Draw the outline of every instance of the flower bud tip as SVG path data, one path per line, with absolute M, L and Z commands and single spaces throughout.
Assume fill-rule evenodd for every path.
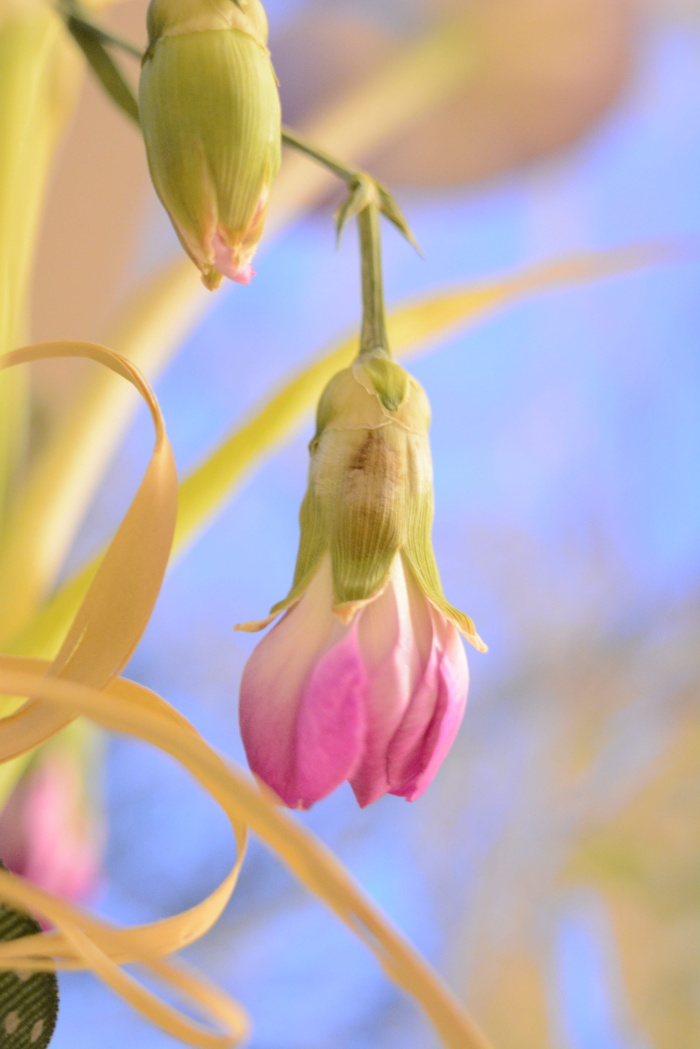
M 250 262 L 250 257 L 241 260 L 241 253 L 229 246 L 220 230 L 217 230 L 212 240 L 212 246 L 214 258 L 214 270 L 235 282 L 244 285 L 249 285 L 255 273 Z

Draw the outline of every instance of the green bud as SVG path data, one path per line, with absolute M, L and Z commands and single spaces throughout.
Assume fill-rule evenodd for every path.
M 281 117 L 277 84 L 267 48 L 267 20 L 260 0 L 151 0 L 148 12 L 149 43 L 142 70 L 139 94 L 140 117 L 153 184 L 171 219 L 183 247 L 200 270 L 204 284 L 211 290 L 219 286 L 223 274 L 244 285 L 253 277 L 251 261 L 264 227 L 270 185 L 280 165 Z
M 430 405 L 422 386 L 394 361 L 376 356 L 365 361 L 361 358 L 332 378 L 319 400 L 316 433 L 310 445 L 311 457 L 308 488 L 300 512 L 300 545 L 292 589 L 286 598 L 270 611 L 273 616 L 294 604 L 306 588 L 326 552 L 330 552 L 333 583 L 334 611 L 342 621 L 349 622 L 361 606 L 374 599 L 388 582 L 393 561 L 399 553 L 422 591 L 478 649 L 484 647 L 470 618 L 448 604 L 444 596 L 432 547 L 433 493 L 432 463 L 429 443 Z

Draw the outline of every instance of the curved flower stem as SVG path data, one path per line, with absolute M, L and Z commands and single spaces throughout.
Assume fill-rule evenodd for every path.
M 362 291 L 363 313 L 359 355 L 364 358 L 380 354 L 384 356 L 390 355 L 386 323 L 381 254 L 381 239 L 378 214 L 383 213 L 396 225 L 412 244 L 417 247 L 405 219 L 388 191 L 370 175 L 346 164 L 306 141 L 288 128 L 283 128 L 282 141 L 324 166 L 348 185 L 349 191 L 348 198 L 336 214 L 338 239 L 346 222 L 353 215 L 358 218 L 362 271 Z
M 288 127 L 282 126 L 282 142 L 320 164 L 350 186 L 361 174 L 359 170 L 330 155 L 301 136 Z
M 358 215 L 371 201 L 388 218 L 420 254 L 420 249 L 400 208 L 387 188 L 371 175 L 329 154 L 287 127 L 282 127 L 282 142 L 313 160 L 346 183 L 350 191 L 347 199 L 336 214 L 336 225 L 339 238 L 346 222 L 354 215 Z

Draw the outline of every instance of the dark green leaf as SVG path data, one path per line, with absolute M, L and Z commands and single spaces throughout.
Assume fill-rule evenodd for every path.
M 0 973 L 0 1046 L 4 1049 L 45 1049 L 52 1037 L 56 1023 L 58 1010 L 58 987 L 56 975 L 52 972 L 18 973 L 7 971 Z M 7 941 L 42 932 L 39 923 L 27 914 L 0 903 L 0 941 Z M 6 869 L 1 862 L 0 869 Z
M 138 103 L 132 89 L 109 52 L 100 32 L 78 17 L 68 15 L 66 22 L 68 28 L 100 82 L 115 103 L 135 122 L 139 123 Z

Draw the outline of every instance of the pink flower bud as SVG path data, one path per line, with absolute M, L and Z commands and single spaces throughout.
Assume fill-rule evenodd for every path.
M 362 807 L 389 793 L 416 800 L 428 786 L 451 745 L 463 716 L 468 686 L 468 670 L 465 652 L 456 625 L 427 598 L 398 553 L 385 586 L 345 624 L 333 611 L 331 559 L 326 554 L 301 597 L 256 648 L 244 670 L 240 703 L 241 732 L 251 770 L 273 789 L 287 806 L 306 809 L 348 779 Z
M 263 622 L 243 624 L 239 629 L 260 630 L 283 611 L 285 615 L 256 648 L 243 673 L 240 706 L 241 732 L 251 769 L 291 807 L 307 808 L 348 779 L 362 807 L 389 792 L 413 801 L 427 787 L 452 743 L 463 714 L 468 685 L 468 670 L 460 633 L 480 651 L 486 650 L 471 619 L 446 601 L 430 539 L 433 510 L 432 472 L 428 435 L 430 408 L 424 390 L 398 365 L 379 351 L 334 375 L 318 401 L 316 434 L 310 444 L 309 484 L 300 512 L 300 542 L 292 589 Z
M 99 881 L 103 833 L 99 820 L 85 798 L 81 767 L 71 751 L 52 750 L 40 757 L 19 782 L 0 816 L 0 856 L 10 869 L 50 892 L 69 900 L 85 901 L 93 895 Z

